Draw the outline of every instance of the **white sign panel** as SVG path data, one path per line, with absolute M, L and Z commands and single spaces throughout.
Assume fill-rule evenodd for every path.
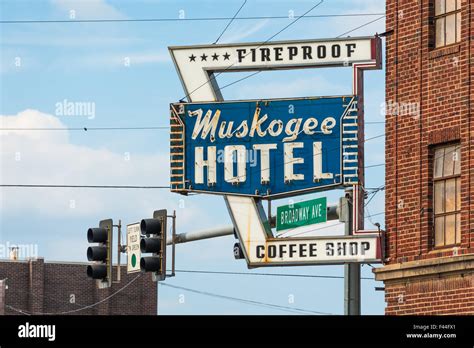
M 236 230 L 239 235 L 243 252 L 249 267 L 280 266 L 325 264 L 362 263 L 376 263 L 381 261 L 381 239 L 378 234 L 364 235 L 297 238 L 273 238 L 269 223 L 264 213 L 261 204 L 243 197 L 235 196 L 226 196 L 226 202 Z
M 377 254 L 379 239 L 377 235 L 360 237 L 351 236 L 310 238 L 286 238 L 281 240 L 275 239 L 268 240 L 264 243 L 256 243 L 249 251 L 248 257 L 251 264 L 281 265 L 300 264 L 333 264 L 353 262 L 376 262 L 380 259 Z
M 169 48 L 171 54 L 181 78 L 186 94 L 192 94 L 190 100 L 211 101 L 210 95 L 215 95 L 216 88 L 214 79 L 210 82 L 203 85 L 203 81 L 209 81 L 212 72 L 303 68 L 329 66 L 351 66 L 356 63 L 368 63 L 379 60 L 378 47 L 379 38 L 369 37 L 357 37 L 355 38 L 327 39 L 323 40 L 307 40 L 276 42 L 210 45 L 203 45 L 176 47 Z
M 127 225 L 127 273 L 134 273 L 140 271 L 140 257 L 141 259 L 140 242 L 141 238 L 140 223 L 135 223 Z

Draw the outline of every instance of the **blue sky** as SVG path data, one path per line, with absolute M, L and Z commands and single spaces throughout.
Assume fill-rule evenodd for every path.
M 0 24 L 1 80 L 0 125 L 9 128 L 34 127 L 119 127 L 164 126 L 168 124 L 169 104 L 183 97 L 184 93 L 167 50 L 167 46 L 213 43 L 226 25 L 226 21 L 177 21 L 161 22 Z M 184 197 L 161 190 L 104 190 L 0 188 L 0 243 L 38 244 L 38 253 L 47 260 L 85 261 L 87 245 L 85 231 L 103 218 L 122 219 L 123 224 L 135 222 L 161 208 L 176 209 L 178 217 L 178 233 L 231 224 L 222 197 L 200 195 Z M 0 183 L 7 184 L 168 185 L 169 136 L 167 130 L 126 130 L 120 131 L 1 131 Z M 102 19 L 232 17 L 242 1 L 219 1 L 87 0 L 77 1 L 55 0 L 1 0 L 1 20 L 68 20 L 73 10 L 76 19 Z M 339 279 L 295 278 L 178 273 L 177 277 L 167 279 L 166 283 L 240 298 L 337 314 L 343 314 L 343 281 Z M 351 94 L 351 69 L 323 69 L 316 70 L 264 72 L 223 90 L 225 99 L 240 99 Z M 322 266 L 247 270 L 245 262 L 233 260 L 233 236 L 177 246 L 177 269 L 329 275 L 343 275 L 342 266 Z M 281 311 L 214 298 L 166 287 L 159 287 L 159 305 L 161 314 L 286 314 Z M 363 16 L 302 19 L 274 39 L 280 40 L 334 37 L 378 17 Z M 233 22 L 219 42 L 241 42 L 264 41 L 289 23 L 290 19 L 272 20 L 242 20 Z M 366 73 L 366 122 L 377 122 L 366 125 L 366 138 L 384 134 L 384 117 L 380 109 L 384 99 L 384 71 L 374 71 Z M 273 16 L 302 15 L 318 1 L 289 1 L 249 0 L 238 16 Z M 384 2 L 378 0 L 327 0 L 310 14 L 384 13 Z M 383 292 L 375 291 L 374 287 L 383 285 L 370 280 L 362 280 L 362 311 L 366 314 L 383 314 L 384 303 Z M 56 105 L 64 100 L 95 103 L 95 117 L 57 115 Z M 366 143 L 366 165 L 384 163 L 384 137 Z M 377 167 L 366 170 L 366 187 L 378 187 L 384 184 L 384 167 Z M 353 36 L 371 35 L 385 31 L 383 19 L 353 32 Z M 383 213 L 384 197 L 380 192 L 367 207 L 370 214 Z M 246 73 L 228 73 L 217 77 L 221 86 L 243 77 Z M 341 233 L 341 225 L 315 232 L 319 235 Z M 325 193 L 329 202 L 336 202 L 342 191 Z M 372 277 L 370 266 L 363 266 L 362 275 Z M 315 194 L 293 198 L 297 201 L 324 195 Z M 371 219 L 384 224 L 382 214 Z

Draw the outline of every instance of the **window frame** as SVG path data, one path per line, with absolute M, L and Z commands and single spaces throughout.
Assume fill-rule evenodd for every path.
M 461 166 L 459 173 L 455 175 L 455 165 L 453 161 L 453 174 L 445 176 L 435 177 L 436 151 L 443 149 L 443 164 L 442 169 L 444 174 L 445 161 L 447 148 L 453 147 L 459 151 L 459 161 L 461 161 L 461 146 L 460 142 L 453 142 L 455 143 L 440 144 L 433 147 L 433 160 L 431 164 L 432 170 L 432 203 L 431 201 L 432 209 L 432 232 L 431 236 L 432 242 L 432 246 L 434 250 L 456 247 L 460 246 L 461 242 L 461 226 L 459 226 L 459 241 L 457 241 L 457 217 L 459 214 L 459 224 L 461 224 L 461 207 L 462 203 L 460 203 L 458 208 L 458 193 L 460 196 L 462 191 L 461 184 L 462 177 Z M 446 212 L 446 185 L 447 181 L 455 179 L 454 192 L 455 209 L 449 212 Z M 454 243 L 448 244 L 446 242 L 446 226 L 447 216 L 454 216 Z M 436 184 L 443 181 L 443 213 L 436 213 Z M 436 219 L 441 217 L 443 218 L 443 244 L 437 245 L 436 242 Z M 457 180 L 459 180 L 459 185 L 457 184 Z
M 440 49 L 451 46 L 456 45 L 460 43 L 462 38 L 462 7 L 459 2 L 460 7 L 458 9 L 458 1 L 454 0 L 456 5 L 456 9 L 452 11 L 443 13 L 436 15 L 436 0 L 433 0 L 433 23 L 434 41 L 433 45 L 434 49 Z M 455 39 L 454 43 L 446 44 L 447 31 L 446 28 L 446 18 L 454 14 L 455 20 L 455 26 L 454 31 Z M 444 44 L 440 46 L 437 46 L 437 24 L 439 19 L 444 19 L 444 26 L 443 30 L 444 36 L 443 40 Z M 459 20 L 461 27 L 461 31 L 458 38 L 458 32 L 457 28 L 458 22 L 458 14 L 459 16 Z M 446 12 L 446 4 L 447 0 L 443 0 L 445 5 L 444 7 Z

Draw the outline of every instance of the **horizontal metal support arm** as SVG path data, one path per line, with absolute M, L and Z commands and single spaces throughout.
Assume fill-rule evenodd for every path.
M 230 235 L 234 235 L 234 227 L 231 225 L 228 226 L 198 231 L 179 234 L 176 235 L 175 240 L 175 244 L 184 243 L 193 241 L 206 239 L 213 238 Z M 166 245 L 171 245 L 173 240 L 168 240 Z
M 194 241 L 225 236 L 230 235 L 234 235 L 234 227 L 235 226 L 231 225 L 221 227 L 203 230 L 185 233 L 177 234 L 175 238 L 175 244 L 179 244 Z M 337 205 L 327 206 L 327 221 L 339 219 L 339 208 Z M 167 239 L 167 245 L 172 245 L 173 243 L 172 239 Z M 273 223 L 276 217 L 272 217 Z

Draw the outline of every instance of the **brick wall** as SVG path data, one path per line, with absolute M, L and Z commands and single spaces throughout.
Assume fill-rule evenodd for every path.
M 471 78 L 474 72 L 471 55 L 474 51 L 474 44 L 470 38 L 474 36 L 472 5 L 468 0 L 462 0 L 462 42 L 449 47 L 434 49 L 431 44 L 434 36 L 431 21 L 434 11 L 433 0 L 386 0 L 387 20 L 386 31 L 394 30 L 386 37 L 386 103 L 414 104 L 419 106 L 419 114 L 386 114 L 386 256 L 388 265 L 405 264 L 445 257 L 454 258 L 458 255 L 470 255 L 474 253 L 474 203 L 474 188 L 473 184 L 474 154 L 471 148 L 474 131 L 470 109 L 474 96 L 471 89 Z M 431 145 L 459 140 L 461 147 L 461 203 L 462 207 L 461 224 L 461 243 L 457 248 L 434 249 L 432 230 L 432 156 Z M 472 284 L 461 288 L 458 297 L 452 295 L 446 282 L 440 280 L 440 286 L 436 285 L 437 279 L 419 281 L 415 276 L 410 282 L 410 287 L 396 284 L 400 279 L 385 280 L 387 307 L 386 314 L 462 313 L 457 306 L 459 299 L 472 294 Z M 438 292 L 420 293 L 426 282 L 433 282 L 433 288 L 442 289 Z M 395 305 L 394 299 L 405 292 L 409 301 Z M 444 294 L 449 297 L 453 306 L 445 310 Z M 474 314 L 474 305 L 469 301 L 469 312 Z M 463 282 L 452 278 L 452 284 L 468 284 Z M 474 270 L 466 270 L 467 275 Z
M 460 315 L 465 314 L 472 314 L 474 306 L 474 274 L 463 277 L 455 276 L 443 278 L 425 279 L 412 282 L 400 283 L 393 283 L 387 288 L 385 297 L 387 304 L 386 315 L 427 315 L 456 314 Z
M 76 310 L 105 299 L 134 279 L 139 276 L 135 281 L 122 291 L 102 303 L 91 308 L 71 313 L 77 315 L 157 315 L 157 284 L 151 280 L 151 274 L 142 275 L 138 273 L 127 275 L 126 268 L 122 267 L 121 273 L 122 279 L 120 284 L 113 284 L 111 288 L 105 289 L 97 289 L 95 281 L 86 276 L 86 264 L 74 263 L 45 262 L 40 258 L 35 260 L 21 261 L 12 261 L 6 260 L 0 261 L 0 279 L 9 278 L 5 281 L 9 288 L 5 292 L 5 304 L 14 308 L 35 313 L 56 313 Z M 4 314 L 19 314 L 7 306 Z M 114 267 L 114 279 L 116 279 L 116 267 Z

